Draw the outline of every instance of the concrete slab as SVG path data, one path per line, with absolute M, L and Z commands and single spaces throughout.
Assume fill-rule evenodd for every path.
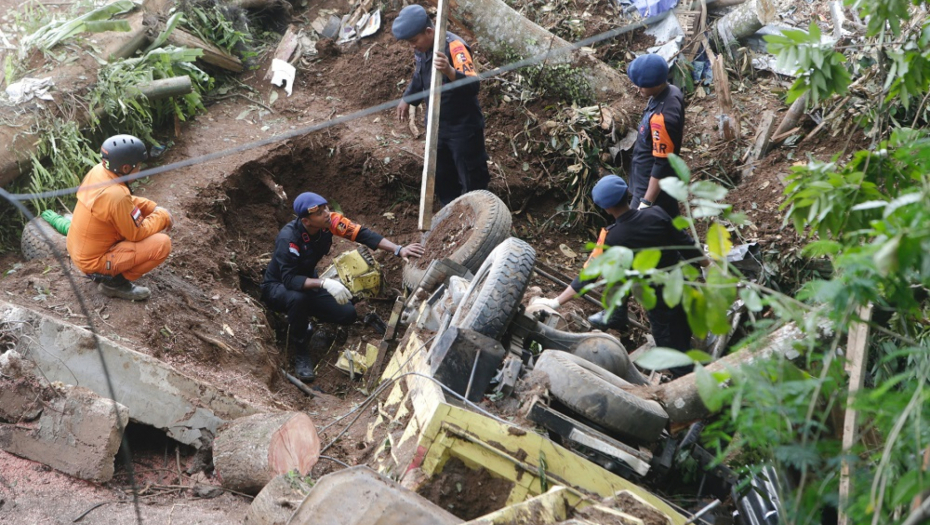
M 18 424 L 0 423 L 0 448 L 16 455 L 40 462 L 64 473 L 83 479 L 101 483 L 109 481 L 114 475 L 114 458 L 119 448 L 124 429 L 129 420 L 127 407 L 108 399 L 104 399 L 86 388 L 59 384 L 54 387 L 56 394 L 54 398 L 47 402 L 36 426 L 30 426 Z
M 112 382 L 116 401 L 128 407 L 130 419 L 164 430 L 173 439 L 199 448 L 210 443 L 219 425 L 223 422 L 259 412 L 256 408 L 209 385 L 183 375 L 161 361 L 101 337 L 100 342 L 103 358 Z M 108 399 L 110 392 L 92 333 L 88 330 L 12 304 L 0 302 L 0 331 L 10 333 L 17 342 L 16 350 L 25 357 L 34 362 L 48 380 L 85 387 Z

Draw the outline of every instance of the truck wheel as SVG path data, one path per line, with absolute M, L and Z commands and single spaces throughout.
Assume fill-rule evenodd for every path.
M 63 257 L 67 257 L 67 238 L 56 230 L 41 217 L 35 217 L 26 224 L 23 230 L 21 240 L 21 250 L 26 260 L 49 258 L 54 256 L 53 248 L 59 252 Z M 42 234 L 43 231 L 52 242 L 51 247 L 46 241 Z
M 410 291 L 417 286 L 432 261 L 447 258 L 468 268 L 474 274 L 493 249 L 510 235 L 512 216 L 506 205 L 494 194 L 485 190 L 477 190 L 462 195 L 443 208 L 433 217 L 431 230 L 425 232 L 420 242 L 427 248 L 423 257 L 411 260 L 405 264 L 403 272 L 403 286 Z
M 548 374 L 550 385 L 550 394 L 574 411 L 593 422 L 622 436 L 646 443 L 654 442 L 660 435 L 668 422 L 668 416 L 658 402 L 640 398 L 624 390 L 632 385 L 583 358 L 562 351 L 548 350 L 541 354 L 534 368 Z
M 470 329 L 495 339 L 499 340 L 516 313 L 527 287 L 535 262 L 535 251 L 528 243 L 512 236 L 498 245 L 482 264 L 457 308 L 450 324 L 463 329 Z

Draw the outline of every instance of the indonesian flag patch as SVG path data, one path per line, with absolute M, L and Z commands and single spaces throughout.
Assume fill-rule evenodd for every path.
M 293 243 L 289 243 L 289 251 L 294 255 L 299 257 L 299 248 L 297 244 Z
M 142 217 L 142 212 L 138 207 L 134 207 L 131 213 L 131 217 L 134 223 L 137 227 L 141 227 Z

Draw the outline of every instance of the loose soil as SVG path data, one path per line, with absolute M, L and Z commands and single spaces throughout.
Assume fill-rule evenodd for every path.
M 400 97 L 413 68 L 412 50 L 383 29 L 374 37 L 346 45 L 320 41 L 316 59 L 300 63 L 291 97 L 263 80 L 272 59 L 268 51 L 259 59 L 260 68 L 237 77 L 249 94 L 212 101 L 206 113 L 179 125 L 173 146 L 158 160 L 164 165 L 227 150 L 227 155 L 192 166 L 171 170 L 133 184 L 135 192 L 171 210 L 175 218 L 170 259 L 139 282 L 153 290 L 151 299 L 137 304 L 103 297 L 90 282 L 52 260 L 25 261 L 17 254 L 0 255 L 0 286 L 5 300 L 88 327 L 261 408 L 305 411 L 316 421 L 324 445 L 334 442 L 325 455 L 350 465 L 368 463 L 375 447 L 364 435 L 373 412 L 367 411 L 342 435 L 346 422 L 332 423 L 367 398 L 362 384 L 333 367 L 339 352 L 315 350 L 318 379 L 310 386 L 320 394 L 311 400 L 286 381 L 277 370 L 288 367 L 284 319 L 262 307 L 258 290 L 279 228 L 294 217 L 289 204 L 303 190 L 324 194 L 350 218 L 402 244 L 418 241 L 417 205 L 424 144 L 389 109 L 315 132 L 257 147 L 253 142 L 323 123 Z M 862 146 L 859 136 L 841 144 L 824 132 L 797 146 L 775 150 L 741 181 L 741 153 L 752 143 L 758 116 L 766 109 L 786 109 L 774 91 L 783 90 L 784 80 L 761 74 L 738 73 L 731 81 L 732 97 L 744 123 L 740 144 L 722 144 L 717 138 L 714 95 L 694 96 L 688 101 L 684 156 L 696 177 L 727 181 L 735 186 L 727 199 L 753 223 L 737 232 L 743 242 L 759 242 L 767 252 L 786 253 L 798 250 L 798 236 L 782 227 L 780 204 L 783 177 L 792 163 L 809 155 L 822 160 Z M 542 226 L 567 199 L 561 173 L 553 173 L 528 138 L 547 120 L 556 118 L 561 107 L 555 101 L 535 99 L 525 105 L 502 96 L 508 78 L 484 80 L 480 97 L 485 112 L 492 178 L 490 190 L 501 197 L 514 213 L 514 234 L 534 244 L 538 258 L 570 278 L 579 273 L 595 230 L 567 231 Z M 160 433 L 142 426 L 130 434 L 136 486 L 143 487 L 140 510 L 143 521 L 179 524 L 240 522 L 250 499 L 227 492 L 209 500 L 190 487 L 218 485 L 209 468 L 198 467 L 196 451 L 169 441 Z M 100 501 L 84 521 L 94 523 L 134 523 L 127 464 L 119 462 L 116 479 L 105 485 L 86 483 L 51 471 L 43 465 L 0 452 L 0 523 L 44 523 L 71 520 Z M 502 507 L 510 488 L 484 471 L 475 474 L 453 459 L 427 492 L 433 500 L 465 519 Z M 356 304 L 360 319 L 373 312 L 386 321 L 401 285 L 402 261 L 385 252 L 374 252 L 386 275 L 383 296 Z M 439 244 L 430 243 L 423 264 L 471 233 L 465 227 L 436 234 Z M 643 49 L 629 44 L 652 41 L 637 31 L 598 51 L 615 58 Z M 610 103 L 626 121 L 636 122 L 646 101 L 631 94 Z M 347 347 L 381 340 L 375 329 L 358 322 L 348 330 Z M 299 23 L 315 19 L 320 9 L 350 10 L 348 1 L 328 0 L 299 13 Z M 598 307 L 575 300 L 560 311 L 567 317 L 592 314 Z M 468 30 L 453 25 L 451 29 L 472 42 L 480 68 L 492 65 Z M 535 276 L 532 282 L 546 296 L 556 296 L 564 287 Z M 355 243 L 338 239 L 320 270 Z M 312 471 L 314 478 L 341 467 L 324 458 Z M 643 342 L 642 332 L 618 334 L 630 349 Z M 288 197 L 282 201 L 266 180 L 282 187 Z M 19 6 L 17 0 L 0 0 L 6 12 Z M 387 29 L 397 12 L 385 12 L 382 27 Z M 78 294 L 89 305 L 86 313 L 77 308 Z M 802 123 L 804 134 L 815 126 L 809 119 Z
M 411 261 L 415 268 L 426 269 L 432 261 L 446 257 L 469 240 L 474 230 L 476 216 L 471 208 L 460 202 L 455 202 L 452 206 L 448 217 L 456 219 L 441 222 L 423 238 L 425 251 L 422 257 Z
M 432 476 L 417 492 L 424 497 L 462 519 L 468 521 L 503 508 L 513 487 L 514 483 L 505 479 L 493 477 L 486 469 L 471 469 L 458 458 L 448 459 L 441 472 Z

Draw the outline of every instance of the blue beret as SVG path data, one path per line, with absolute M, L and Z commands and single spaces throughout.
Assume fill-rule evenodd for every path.
M 299 217 L 304 217 L 308 215 L 308 209 L 318 206 L 328 204 L 327 200 L 318 194 L 310 192 L 304 192 L 297 196 L 294 202 L 293 207 L 295 214 Z
M 429 16 L 424 8 L 419 5 L 413 4 L 403 8 L 395 19 L 392 26 L 392 32 L 394 37 L 399 40 L 406 40 L 412 38 L 425 30 L 430 24 Z
M 596 205 L 604 209 L 615 206 L 620 203 L 626 192 L 628 187 L 626 182 L 620 177 L 616 175 L 608 175 L 598 180 L 592 191 L 592 197 Z
M 667 82 L 669 70 L 666 60 L 660 56 L 655 54 L 646 54 L 638 57 L 631 62 L 627 68 L 627 72 L 630 79 L 636 86 L 643 88 L 649 88 L 658 86 Z

